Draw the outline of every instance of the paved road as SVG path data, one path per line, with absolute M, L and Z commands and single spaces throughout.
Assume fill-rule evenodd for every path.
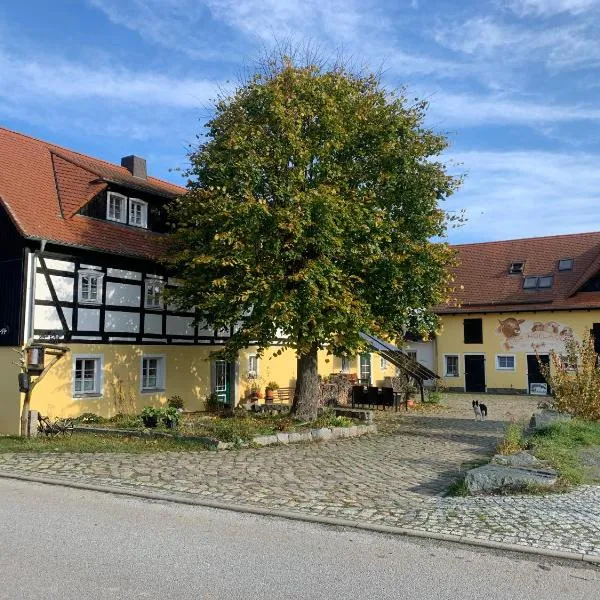
M 518 600 L 600 599 L 600 568 L 586 565 L 504 555 L 466 547 L 412 541 L 408 539 L 179 505 L 157 503 L 23 482 L 0 480 L 0 582 L 0 600 L 51 600 L 145 598 L 211 600 L 222 599 L 376 598 L 380 599 L 443 600 L 507 599 Z
M 175 494 L 230 504 L 246 505 L 425 531 L 590 555 L 600 556 L 600 487 L 587 486 L 564 496 L 532 497 L 441 498 L 441 494 L 455 480 L 464 464 L 490 455 L 501 437 L 507 421 L 531 415 L 537 400 L 525 397 L 485 396 L 491 418 L 485 422 L 474 421 L 469 395 L 450 395 L 447 409 L 431 414 L 387 414 L 379 424 L 385 434 L 315 444 L 296 444 L 287 446 L 214 452 L 138 454 L 0 454 L 0 471 L 40 475 L 80 482 Z

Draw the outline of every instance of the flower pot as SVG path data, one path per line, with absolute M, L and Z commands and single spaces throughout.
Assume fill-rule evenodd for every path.
M 148 428 L 156 428 L 158 423 L 158 416 L 156 415 L 144 415 L 146 416 L 142 416 L 142 420 L 145 427 Z
M 265 395 L 265 403 L 268 404 L 272 404 L 274 399 L 274 394 L 273 390 L 269 389 L 267 389 Z

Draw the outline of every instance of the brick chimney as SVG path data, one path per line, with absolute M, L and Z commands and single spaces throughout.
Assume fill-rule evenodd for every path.
M 133 176 L 143 179 L 147 179 L 146 159 L 133 155 L 132 155 L 121 158 L 121 166 L 125 167 Z

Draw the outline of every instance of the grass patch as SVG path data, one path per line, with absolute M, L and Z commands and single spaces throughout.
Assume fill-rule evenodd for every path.
M 541 460 L 546 460 L 556 468 L 562 481 L 572 485 L 595 482 L 588 475 L 589 471 L 582 462 L 580 452 L 585 448 L 597 447 L 596 458 L 597 463 L 600 464 L 600 422 L 593 422 L 577 420 L 557 423 L 533 435 L 529 443 L 532 453 Z
M 177 437 L 150 437 L 107 435 L 92 433 L 76 433 L 69 437 L 58 436 L 53 438 L 43 436 L 32 438 L 24 438 L 13 436 L 0 436 L 0 453 L 15 452 L 32 452 L 91 453 L 102 452 L 125 453 L 138 453 L 172 451 L 197 451 L 206 449 L 206 444 L 197 439 L 188 439 L 203 437 L 217 441 L 238 443 L 250 441 L 254 437 L 264 435 L 274 435 L 280 432 L 292 432 L 327 427 L 349 427 L 359 422 L 345 417 L 337 417 L 330 413 L 324 413 L 312 422 L 304 422 L 293 419 L 287 415 L 269 414 L 250 414 L 245 412 L 231 417 L 219 417 L 212 415 L 185 415 L 178 430 L 167 430 Z M 143 425 L 139 416 L 118 415 L 110 419 L 99 420 L 94 419 L 83 421 L 91 426 L 125 429 L 142 429 Z M 161 427 L 154 430 L 161 431 Z
M 446 497 L 462 497 L 469 496 L 469 491 L 466 482 L 463 476 L 462 478 L 454 482 L 449 486 L 444 495 Z

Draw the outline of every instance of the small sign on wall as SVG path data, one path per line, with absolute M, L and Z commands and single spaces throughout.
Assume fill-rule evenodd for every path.
M 548 387 L 547 383 L 530 383 L 529 389 L 529 393 L 532 395 L 547 395 L 548 393 Z

